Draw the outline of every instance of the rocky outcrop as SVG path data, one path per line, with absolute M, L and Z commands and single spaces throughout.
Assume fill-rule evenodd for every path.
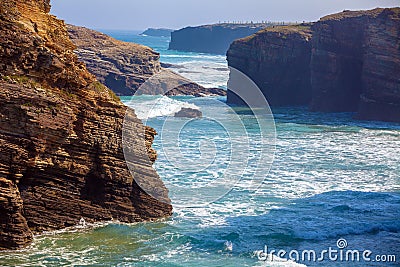
M 389 9 L 376 9 L 368 11 L 347 11 L 325 17 L 315 24 L 313 28 L 313 51 L 311 65 L 311 72 L 313 91 L 313 100 L 311 106 L 312 110 L 332 112 L 349 111 L 357 112 L 357 117 L 361 119 L 392 121 L 400 121 L 400 8 L 393 8 Z
M 165 94 L 169 96 L 176 95 L 190 95 L 197 96 L 220 95 L 226 95 L 226 90 L 215 88 L 205 88 L 169 70 L 162 69 L 159 60 L 160 55 L 148 47 L 132 43 L 119 41 L 102 33 L 82 27 L 67 25 L 69 33 L 71 39 L 77 47 L 75 51 L 78 56 L 86 65 L 89 71 L 93 73 L 99 81 L 111 89 L 118 95 L 128 96 L 133 95 L 140 89 L 140 94 Z M 163 83 L 172 83 L 176 80 L 183 81 L 175 87 L 170 84 L 166 86 L 172 89 L 167 92 L 162 90 L 158 85 L 153 88 L 147 85 L 146 89 L 140 87 L 154 75 L 158 75 L 162 70 L 164 77 L 167 72 L 171 79 L 163 79 Z
M 244 73 L 255 82 L 266 97 L 269 104 L 273 106 L 283 106 L 308 105 L 311 100 L 311 90 L 310 71 L 309 67 L 311 55 L 311 32 L 310 25 L 304 24 L 302 25 L 275 27 L 264 29 L 253 35 L 236 41 L 232 43 L 227 54 L 227 59 L 230 66 Z M 239 104 L 243 104 L 242 99 L 230 91 L 228 91 L 228 103 Z M 234 75 L 233 71 L 230 75 Z
M 157 153 L 155 149 L 153 148 L 152 147 L 153 142 L 157 134 L 156 130 L 148 126 L 145 126 L 145 143 L 147 150 L 148 156 L 152 163 L 153 163 L 156 161 L 157 157 Z
M 221 24 L 206 25 L 194 27 L 188 27 L 171 32 L 171 41 L 169 47 L 170 50 L 174 50 L 192 52 L 197 52 L 219 54 L 224 54 L 228 51 L 229 46 L 234 40 L 248 36 L 266 27 L 271 26 L 271 24 L 234 24 L 225 23 Z
M 149 28 L 143 32 L 142 35 L 152 36 L 159 37 L 170 37 L 173 30 L 172 29 L 162 28 Z
M 22 247 L 28 243 L 32 241 L 33 237 L 26 220 L 23 214 L 23 203 L 18 189 L 16 184 L 12 181 L 6 178 L 0 178 L 0 232 L 0 249 L 7 248 L 17 248 Z
M 174 116 L 174 117 L 189 118 L 200 118 L 202 117 L 202 113 L 201 111 L 197 109 L 187 108 L 182 108 L 180 111 L 175 113 Z
M 172 90 L 169 91 L 165 94 L 168 96 L 179 96 L 190 95 L 196 97 L 218 96 L 225 96 L 227 95 L 227 91 L 223 89 L 219 88 L 205 88 L 202 86 L 196 83 L 190 82 L 183 84 L 176 87 Z
M 89 71 L 95 75 L 98 80 L 112 90 L 118 95 L 133 95 L 140 86 L 148 79 L 161 70 L 159 59 L 161 56 L 150 48 L 145 46 L 133 43 L 119 41 L 102 33 L 82 27 L 67 25 L 69 35 L 72 41 L 77 47 L 76 52 L 80 60 L 85 63 Z
M 172 209 L 169 203 L 168 192 L 152 166 L 155 156 L 150 144 L 155 133 L 143 125 L 132 110 L 126 113 L 127 109 L 111 91 L 96 80 L 78 60 L 73 51 L 75 47 L 70 40 L 64 23 L 48 13 L 50 8 L 49 0 L 8 0 L 1 3 L 0 10 L 0 98 L 2 103 L 0 109 L 0 249 L 19 248 L 28 244 L 32 239 L 32 234 L 76 225 L 82 217 L 87 222 L 103 221 L 113 219 L 128 222 L 151 220 L 171 215 Z M 153 198 L 139 187 L 127 166 L 136 170 L 135 174 L 158 190 L 158 198 Z M 122 128 L 126 114 L 125 126 L 129 129 L 127 142 L 122 142 Z M 126 161 L 122 148 L 129 150 L 133 156 Z
M 307 104 L 311 98 L 310 108 L 314 111 L 327 112 L 356 112 L 356 118 L 368 120 L 400 121 L 400 8 L 393 8 L 364 11 L 346 11 L 325 17 L 311 26 L 311 31 L 300 26 L 278 27 L 262 31 L 250 37 L 234 42 L 228 52 L 228 61 L 229 65 L 245 73 L 257 83 L 271 105 L 286 105 Z M 228 103 L 240 103 L 239 99 L 228 90 Z

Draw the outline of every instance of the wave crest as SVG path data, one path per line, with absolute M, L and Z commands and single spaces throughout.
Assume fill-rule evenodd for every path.
M 172 116 L 183 108 L 188 108 L 195 109 L 199 110 L 200 108 L 194 104 L 176 100 L 163 95 L 154 96 L 142 95 L 140 96 L 136 96 L 132 98 L 128 101 L 123 101 L 126 105 L 134 109 L 136 114 L 139 119 L 144 120 L 150 118 L 160 117 L 167 116 Z

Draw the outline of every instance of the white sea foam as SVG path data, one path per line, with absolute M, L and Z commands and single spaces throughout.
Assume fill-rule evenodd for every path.
M 131 101 L 125 103 L 126 105 L 135 109 L 136 114 L 139 119 L 145 119 L 158 117 L 165 116 L 173 116 L 177 112 L 178 112 L 183 108 L 190 108 L 199 110 L 199 107 L 193 104 L 181 101 L 175 100 L 166 96 L 134 96 Z
M 40 234 L 36 235 L 35 234 L 35 238 L 39 238 L 47 236 L 58 235 L 66 233 L 75 233 L 93 230 L 94 229 L 105 227 L 108 225 L 113 224 L 117 224 L 121 223 L 117 220 L 112 220 L 114 221 L 107 221 L 101 222 L 89 223 L 85 222 L 84 224 L 80 223 L 83 221 L 79 221 L 75 226 L 67 227 L 62 229 L 50 231 L 45 231 Z
M 266 267 L 307 267 L 307 265 L 302 264 L 289 260 L 277 257 L 276 255 L 269 254 L 268 256 L 268 260 L 264 261 L 259 261 L 259 263 L 253 266 L 257 267 L 259 266 Z M 254 254 L 255 255 L 263 251 L 255 251 Z
M 200 60 L 204 60 L 209 59 L 214 61 L 217 60 L 225 60 L 225 56 L 220 55 L 204 54 L 192 54 L 188 53 L 186 54 L 171 54 L 163 55 L 163 58 L 188 58 L 192 60 L 195 59 Z
M 191 80 L 203 86 L 210 88 L 226 87 L 229 75 L 229 70 L 226 61 L 217 62 L 199 61 L 190 61 L 182 63 L 176 64 L 170 69 Z

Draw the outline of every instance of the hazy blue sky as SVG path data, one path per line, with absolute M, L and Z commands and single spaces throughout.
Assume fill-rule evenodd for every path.
M 266 20 L 275 21 L 314 21 L 325 15 L 341 11 L 345 9 L 369 9 L 377 7 L 388 7 L 399 6 L 400 0 L 142 0 L 138 1 L 133 0 L 52 0 L 52 13 L 63 19 L 68 23 L 99 29 L 111 29 L 140 30 L 150 27 L 167 27 L 176 29 L 191 25 L 199 25 L 229 20 L 256 21 Z

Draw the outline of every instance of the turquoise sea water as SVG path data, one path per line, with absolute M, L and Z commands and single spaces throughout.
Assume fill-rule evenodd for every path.
M 350 113 L 327 114 L 311 113 L 305 108 L 274 108 L 276 133 L 271 129 L 263 136 L 251 112 L 243 108 L 226 106 L 224 98 L 206 98 L 176 97 L 172 100 L 161 97 L 142 96 L 135 100 L 142 110 L 153 109 L 155 115 L 147 119 L 145 111 L 140 115 L 159 132 L 154 145 L 159 155 L 155 167 L 169 188 L 174 207 L 174 214 L 172 218 L 156 222 L 127 225 L 115 223 L 109 223 L 90 228 L 79 226 L 69 230 L 38 236 L 30 247 L 20 252 L 0 252 L 0 266 L 304 266 L 398 266 L 400 262 L 400 124 L 355 121 Z M 120 39 L 142 43 L 153 47 L 160 52 L 162 61 L 179 65 L 176 69 L 200 83 L 221 86 L 226 82 L 226 61 L 222 56 L 167 51 L 168 38 L 135 36 L 130 33 L 114 32 L 110 34 Z M 277 258 L 272 262 L 260 261 L 257 256 L 267 246 L 269 252 L 273 250 L 297 251 L 314 250 L 319 253 L 330 248 L 340 251 L 337 242 L 344 238 L 348 244 L 341 251 L 356 250 L 370 250 L 372 260 L 378 255 L 395 255 L 397 262 L 383 263 L 372 261 L 349 262 L 334 260 L 315 261 L 285 262 Z M 188 121 L 168 116 L 175 108 L 191 104 L 203 111 L 206 118 Z M 227 174 L 243 174 L 236 183 L 226 183 L 230 192 L 205 191 L 213 180 Z M 262 176 L 262 185 L 251 186 L 251 177 L 256 174 Z M 180 165 L 180 158 L 174 157 L 177 150 L 193 169 Z M 177 143 L 167 143 L 179 129 Z M 195 207 L 189 203 L 208 203 L 211 198 L 213 203 Z M 123 101 L 130 106 L 129 97 L 122 97 Z M 272 138 L 274 142 L 263 142 L 265 138 Z M 168 149 L 175 145 L 177 149 L 170 153 Z M 264 145 L 267 153 L 261 154 Z

